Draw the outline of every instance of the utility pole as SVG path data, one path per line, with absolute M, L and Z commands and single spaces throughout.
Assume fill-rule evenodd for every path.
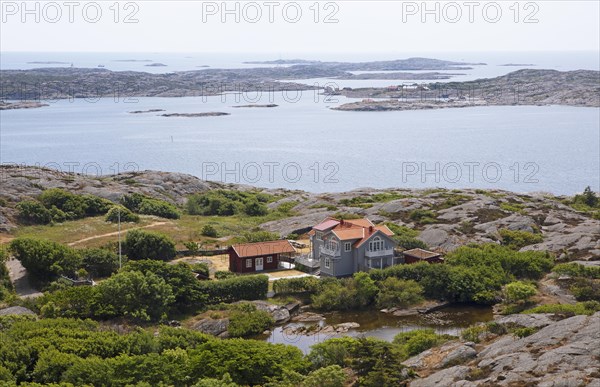
M 120 206 L 119 204 L 118 211 L 118 240 L 119 260 L 119 269 L 123 268 L 122 267 L 122 253 L 121 234 L 121 219 Z

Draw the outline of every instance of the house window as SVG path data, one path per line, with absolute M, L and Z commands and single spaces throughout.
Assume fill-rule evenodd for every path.
M 338 249 L 338 245 L 336 241 L 334 240 L 329 240 L 328 242 L 327 240 L 326 247 L 327 249 L 335 251 Z
M 370 242 L 369 243 L 369 250 L 374 251 L 379 251 L 384 249 L 384 242 L 380 237 L 376 237 Z
M 344 247 L 345 245 L 345 252 L 350 252 L 351 250 L 351 243 L 349 242 L 345 242 Z
M 266 261 L 268 263 L 272 263 L 273 261 L 273 257 L 271 256 L 267 256 Z
M 318 232 L 317 230 L 316 235 L 317 240 L 322 240 L 323 235 L 322 232 Z
M 246 268 L 251 268 L 252 266 L 252 259 L 246 259 Z
M 331 261 L 330 258 L 326 257 L 324 260 L 324 264 L 325 268 L 328 268 L 329 269 L 331 265 Z

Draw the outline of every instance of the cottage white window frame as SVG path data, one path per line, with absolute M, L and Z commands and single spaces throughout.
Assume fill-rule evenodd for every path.
M 324 262 L 324 264 L 325 268 L 329 269 L 331 266 L 331 259 L 329 257 L 325 257 Z
M 272 263 L 273 261 L 273 257 L 271 256 L 267 256 L 266 258 L 266 262 L 268 263 Z
M 351 250 L 351 243 L 349 242 L 345 242 L 344 244 L 345 248 L 345 252 L 350 252 Z
M 251 268 L 252 266 L 252 259 L 246 259 L 246 268 Z
M 318 231 L 316 233 L 316 239 L 318 240 L 322 240 L 323 238 L 323 233 Z
M 381 238 L 377 236 L 373 240 L 369 242 L 369 250 L 372 251 L 377 251 L 384 250 L 385 247 L 384 242 Z

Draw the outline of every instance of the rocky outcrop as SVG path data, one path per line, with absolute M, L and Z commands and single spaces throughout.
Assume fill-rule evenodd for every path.
M 456 342 L 426 351 L 419 355 L 406 361 L 405 364 L 417 370 L 423 377 L 411 382 L 410 386 L 508 386 L 525 385 L 548 386 L 569 386 L 600 385 L 600 373 L 598 369 L 600 354 L 600 311 L 592 316 L 576 316 L 558 321 L 554 321 L 551 315 L 507 316 L 497 322 L 519 326 L 537 327 L 541 329 L 530 336 L 519 338 L 509 334 L 501 337 L 488 344 L 472 348 L 468 345 Z M 445 368 L 440 371 L 434 371 L 440 368 Z
M 0 316 L 15 315 L 37 315 L 33 311 L 27 308 L 19 306 L 12 306 L 14 307 L 3 308 L 5 309 L 0 309 Z
M 191 327 L 191 329 L 210 335 L 222 337 L 227 336 L 227 330 L 230 322 L 228 318 L 214 319 L 210 318 L 206 318 L 194 323 Z

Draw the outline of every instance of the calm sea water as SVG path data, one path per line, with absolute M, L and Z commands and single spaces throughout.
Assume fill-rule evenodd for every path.
M 163 170 L 188 173 L 212 180 L 313 191 L 343 191 L 367 186 L 380 188 L 399 187 L 501 188 L 520 192 L 547 191 L 557 194 L 573 194 L 588 185 L 597 188 L 599 183 L 600 117 L 598 109 L 557 106 L 484 107 L 425 111 L 385 112 L 339 112 L 329 107 L 348 101 L 340 97 L 336 103 L 323 101 L 323 97 L 310 91 L 304 92 L 296 102 L 294 93 L 284 96 L 278 93 L 257 99 L 249 95 L 236 101 L 235 96 L 201 98 L 141 98 L 129 101 L 105 99 L 93 102 L 60 100 L 43 109 L 1 111 L 0 161 L 44 165 L 67 170 L 71 164 L 74 171 L 95 174 L 99 168 L 104 175 L 127 168 Z M 129 114 L 129 110 L 164 109 L 170 113 L 229 112 L 230 116 L 191 118 L 160 117 L 159 113 Z M 232 108 L 250 102 L 279 104 L 276 108 Z
M 150 169 L 189 173 L 206 179 L 271 187 L 281 187 L 319 192 L 348 190 L 367 186 L 379 188 L 398 187 L 501 188 L 520 192 L 547 191 L 557 194 L 574 194 L 589 185 L 599 190 L 600 109 L 556 106 L 536 107 L 493 107 L 376 113 L 332 111 L 330 107 L 350 101 L 342 97 L 328 102 L 311 90 L 301 93 L 250 94 L 203 98 L 107 98 L 95 101 L 52 101 L 50 107 L 0 112 L 0 162 L 36 164 L 91 174 L 108 174 L 131 169 Z M 225 68 L 248 67 L 242 61 L 298 58 L 347 61 L 385 60 L 418 56 L 460 61 L 488 63 L 463 72 L 460 80 L 500 75 L 518 69 L 501 64 L 533 64 L 532 68 L 579 69 L 600 69 L 598 52 L 544 53 L 398 53 L 363 56 L 354 54 L 332 56 L 295 54 L 287 57 L 266 54 L 48 53 L 2 53 L 0 63 L 2 69 L 49 67 L 27 62 L 60 61 L 79 67 L 95 67 L 102 63 L 107 69 L 161 72 L 198 69 L 202 65 Z M 228 112 L 231 116 L 192 118 L 165 118 L 155 113 L 131 114 L 129 110 L 164 109 L 169 113 Z M 347 81 L 342 86 L 383 86 L 400 81 Z M 232 108 L 249 103 L 277 103 L 277 108 Z M 163 62 L 168 67 L 145 67 L 152 62 Z

